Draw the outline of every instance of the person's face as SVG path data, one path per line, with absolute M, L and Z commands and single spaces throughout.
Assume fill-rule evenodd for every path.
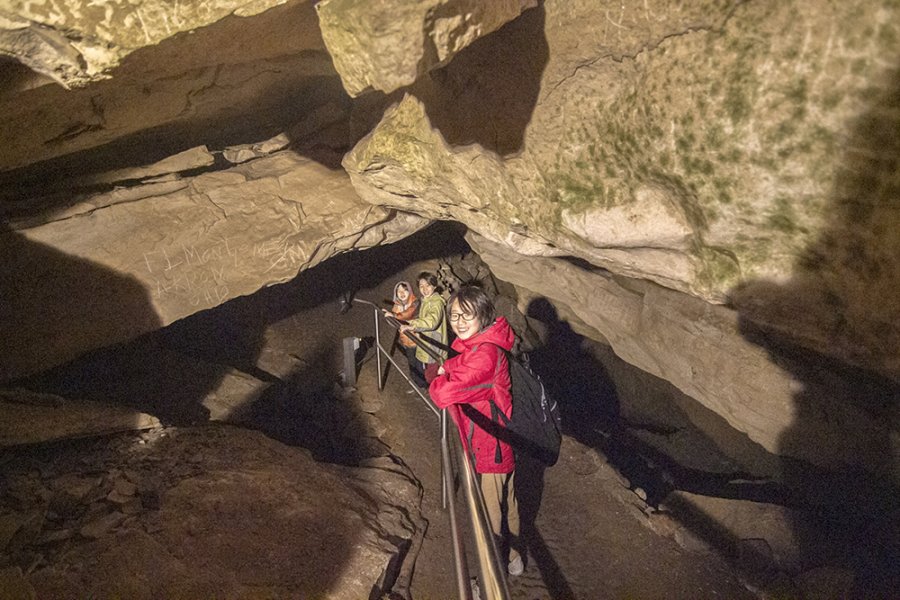
M 477 334 L 481 331 L 482 325 L 478 317 L 472 313 L 461 308 L 458 300 L 454 300 L 450 307 L 449 316 L 451 327 L 458 338 L 465 340 Z
M 404 304 L 409 298 L 409 289 L 404 286 L 398 286 L 396 294 L 398 299 Z
M 435 287 L 431 285 L 428 281 L 424 279 L 420 279 L 418 282 L 418 286 L 421 293 L 423 297 L 427 297 L 431 295 L 435 291 Z

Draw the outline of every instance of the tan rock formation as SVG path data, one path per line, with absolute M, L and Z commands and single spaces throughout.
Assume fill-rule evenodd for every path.
M 571 321 L 582 334 L 607 341 L 619 357 L 649 373 L 666 380 L 723 418 L 731 425 L 774 454 L 791 456 L 829 467 L 859 466 L 900 481 L 892 456 L 900 433 L 890 421 L 882 421 L 865 406 L 858 406 L 849 382 L 821 374 L 818 388 L 776 361 L 776 357 L 745 338 L 739 313 L 650 283 L 622 278 L 602 271 L 592 272 L 560 259 L 524 256 L 480 236 L 471 234 L 466 237 L 495 275 L 518 286 L 522 311 L 534 296 L 544 296 L 566 311 L 559 316 Z
M 321 24 L 323 36 L 347 91 L 353 97 L 371 89 L 389 92 L 410 85 L 423 73 L 446 64 L 460 51 L 478 39 L 498 29 L 527 9 L 537 5 L 537 0 L 420 0 L 399 2 L 362 0 L 324 0 L 316 5 Z
M 574 0 L 548 1 L 494 34 L 470 46 L 443 69 L 419 83 L 343 161 L 358 190 L 367 201 L 463 222 L 485 237 L 530 255 L 573 255 L 618 274 L 645 279 L 720 304 L 733 295 L 745 314 L 815 349 L 896 377 L 900 342 L 900 263 L 895 254 L 897 214 L 888 208 L 896 194 L 891 166 L 897 160 L 896 65 L 900 59 L 897 10 L 892 4 L 834 3 L 814 6 L 802 3 L 647 3 L 633 6 Z
M 16 58 L 37 72 L 46 75 L 66 87 L 82 85 L 105 76 L 105 72 L 116 65 L 129 53 L 177 34 L 203 27 L 230 15 L 250 16 L 282 3 L 287 0 L 203 0 L 195 2 L 176 3 L 154 0 L 141 0 L 137 2 L 111 2 L 99 3 L 87 0 L 61 3 L 31 2 L 22 0 L 13 2 L 0 10 L 0 53 Z
M 8 379 L 58 364 L 88 350 L 126 340 L 235 297 L 252 293 L 261 287 L 293 278 L 297 273 L 343 251 L 396 241 L 427 224 L 426 220 L 412 214 L 398 214 L 359 201 L 346 175 L 286 151 L 225 170 L 183 179 L 172 179 L 91 197 L 68 208 L 55 219 L 1 235 L 4 259 L 0 267 L 0 285 L 7 309 L 0 321 L 0 332 L 12 344 L 4 354 L 0 378 Z

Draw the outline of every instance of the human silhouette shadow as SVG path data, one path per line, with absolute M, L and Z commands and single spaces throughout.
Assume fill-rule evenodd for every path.
M 548 393 L 560 404 L 563 429 L 565 433 L 592 447 L 599 447 L 614 425 L 619 408 L 614 389 L 601 364 L 582 349 L 583 338 L 574 332 L 568 324 L 560 320 L 554 306 L 546 298 L 535 298 L 525 311 L 529 324 L 538 331 L 539 342 L 522 344 L 530 367 L 542 380 Z M 536 525 L 536 521 L 543 499 L 546 464 L 527 453 L 518 452 L 516 456 L 516 489 L 523 540 L 540 573 L 545 585 L 553 598 L 575 598 L 574 593 Z
M 740 330 L 747 340 L 767 350 L 772 361 L 791 375 L 797 383 L 794 397 L 796 419 L 780 438 L 785 483 L 794 491 L 794 500 L 812 514 L 812 518 L 794 523 L 806 569 L 829 565 L 853 571 L 852 598 L 894 598 L 900 585 L 900 521 L 897 435 L 900 404 L 900 373 L 896 369 L 900 337 L 900 214 L 897 210 L 897 176 L 900 153 L 900 69 L 894 69 L 866 99 L 867 106 L 854 123 L 841 151 L 827 210 L 828 220 L 815 241 L 802 253 L 788 282 L 750 281 L 732 292 L 732 302 L 740 316 Z

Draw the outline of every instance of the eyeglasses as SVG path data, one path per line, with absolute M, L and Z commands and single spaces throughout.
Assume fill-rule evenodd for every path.
M 449 314 L 449 320 L 451 323 L 455 323 L 461 320 L 468 323 L 474 321 L 477 316 L 473 314 L 453 313 Z

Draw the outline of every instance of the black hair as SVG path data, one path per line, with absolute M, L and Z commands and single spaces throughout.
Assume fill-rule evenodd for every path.
M 452 306 L 453 302 L 457 301 L 460 308 L 466 313 L 474 314 L 478 319 L 482 328 L 486 328 L 492 324 L 495 318 L 495 308 L 491 299 L 481 288 L 474 285 L 463 285 L 452 294 L 447 305 Z
M 437 288 L 438 284 L 437 277 L 432 273 L 427 271 L 423 271 L 418 274 L 416 281 L 417 282 L 424 280 L 433 287 Z

